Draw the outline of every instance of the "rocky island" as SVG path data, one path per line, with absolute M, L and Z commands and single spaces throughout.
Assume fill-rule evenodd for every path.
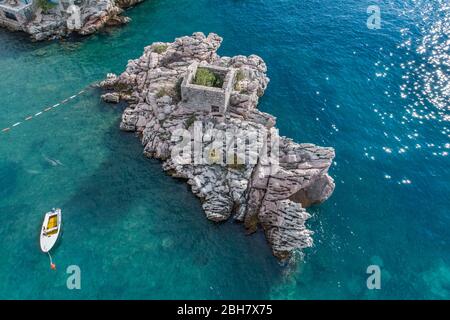
M 25 32 L 30 34 L 31 38 L 36 41 L 61 38 L 67 36 L 72 33 L 83 35 L 88 35 L 96 32 L 106 26 L 119 25 L 124 24 L 130 21 L 129 17 L 123 16 L 124 9 L 135 5 L 144 0 L 0 0 L 0 25 L 12 30 Z
M 120 126 L 122 130 L 135 132 L 143 143 L 145 156 L 162 160 L 165 171 L 173 177 L 186 179 L 193 193 L 200 199 L 207 218 L 218 223 L 232 218 L 243 223 L 249 234 L 262 228 L 275 256 L 283 260 L 313 244 L 312 232 L 306 228 L 305 221 L 310 217 L 305 208 L 325 201 L 333 192 L 335 185 L 328 171 L 335 155 L 334 150 L 308 143 L 297 143 L 286 137 L 277 135 L 275 116 L 257 110 L 259 99 L 264 93 L 269 81 L 265 62 L 257 55 L 228 57 L 221 57 L 216 53 L 223 39 L 215 34 L 195 33 L 191 36 L 179 37 L 172 43 L 157 42 L 145 48 L 143 55 L 139 59 L 129 61 L 125 71 L 121 75 L 109 74 L 101 84 L 106 92 L 101 96 L 105 101 L 115 103 L 122 101 L 127 103 Z

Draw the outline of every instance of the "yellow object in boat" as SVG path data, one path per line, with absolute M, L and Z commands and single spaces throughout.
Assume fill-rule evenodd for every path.
M 53 228 L 57 227 L 58 223 L 57 219 L 57 215 L 52 215 L 54 216 L 49 217 L 47 225 L 47 230 L 49 230 Z

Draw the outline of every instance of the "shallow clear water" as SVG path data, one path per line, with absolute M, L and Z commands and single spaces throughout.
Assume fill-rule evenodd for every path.
M 127 298 L 326 298 L 360 299 L 369 298 L 450 298 L 450 188 L 449 151 L 450 124 L 449 87 L 449 49 L 448 45 L 450 9 L 444 1 L 388 1 L 381 3 L 382 29 L 370 31 L 366 26 L 368 1 L 304 1 L 152 0 L 128 12 L 133 20 L 128 26 L 74 41 L 30 43 L 24 35 L 0 30 L 0 129 L 22 121 L 7 134 L 0 133 L 0 277 L 0 298 L 61 298 L 66 299 Z M 164 175 L 158 162 L 144 158 L 138 138 L 118 130 L 122 106 L 103 105 L 95 88 L 67 103 L 28 122 L 25 118 L 74 94 L 111 71 L 122 72 L 128 60 L 140 56 L 144 46 L 156 41 L 167 41 L 196 31 L 215 32 L 225 38 L 219 54 L 229 55 L 257 53 L 267 62 L 271 82 L 259 108 L 276 116 L 281 133 L 300 141 L 335 147 L 337 156 L 331 172 L 336 181 L 336 193 L 325 203 L 309 210 L 314 216 L 307 225 L 315 232 L 315 247 L 305 251 L 304 261 L 290 266 L 280 266 L 272 256 L 262 234 L 245 236 L 243 226 L 232 222 L 216 226 L 205 219 L 199 202 L 184 183 Z M 43 213 L 53 206 L 63 207 L 64 227 L 62 241 L 54 253 L 57 271 L 50 271 L 47 257 L 39 252 L 38 235 Z M 372 264 L 382 265 L 382 290 L 371 291 L 366 288 L 366 267 Z M 80 265 L 82 290 L 66 289 L 66 267 L 73 264 Z

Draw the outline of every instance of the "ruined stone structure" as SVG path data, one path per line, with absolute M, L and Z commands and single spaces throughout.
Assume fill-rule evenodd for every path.
M 189 66 L 188 71 L 181 85 L 182 106 L 190 111 L 198 111 L 222 114 L 226 112 L 228 107 L 231 93 L 235 79 L 235 70 L 232 68 L 228 68 L 206 64 L 199 65 L 199 63 L 195 62 Z M 209 70 L 223 79 L 223 84 L 222 88 L 210 87 L 198 85 L 193 83 L 198 67 L 204 68 Z
M 134 5 L 144 0 L 44 0 L 48 2 L 48 8 L 43 8 L 42 4 L 35 0 L 0 0 L 0 27 L 4 27 L 16 31 L 23 31 L 29 34 L 33 40 L 58 39 L 72 34 L 87 35 L 94 33 L 106 26 L 115 26 L 125 24 L 131 20 L 127 17 L 122 15 L 123 9 Z
M 33 14 L 36 8 L 35 1 L 31 0 L 0 0 L 0 25 L 12 30 L 17 31 L 26 31 L 26 25 L 30 22 L 33 17 Z

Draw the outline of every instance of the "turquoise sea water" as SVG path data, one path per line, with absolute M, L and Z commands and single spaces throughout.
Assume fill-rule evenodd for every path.
M 24 35 L 0 30 L 0 129 L 24 121 L 0 138 L 0 298 L 88 299 L 175 298 L 371 299 L 450 298 L 450 170 L 449 39 L 450 9 L 446 1 L 250 0 L 149 0 L 128 13 L 134 20 L 124 28 L 108 30 L 90 37 L 57 42 L 31 43 Z M 156 41 L 167 41 L 196 31 L 215 32 L 225 38 L 219 53 L 223 55 L 258 54 L 267 62 L 271 82 L 259 108 L 276 116 L 281 133 L 300 141 L 335 147 L 337 156 L 331 171 L 337 188 L 328 202 L 308 210 L 314 215 L 307 225 L 314 231 L 315 246 L 305 251 L 304 261 L 283 267 L 274 259 L 261 233 L 246 237 L 242 226 L 233 222 L 217 225 L 206 221 L 199 202 L 184 183 L 164 175 L 158 162 L 144 158 L 138 138 L 118 130 L 122 106 L 103 105 L 95 88 L 64 105 L 29 121 L 23 119 L 76 93 L 87 85 L 104 77 L 107 72 L 121 72 L 129 59 L 140 56 L 144 46 Z M 47 257 L 39 251 L 38 236 L 43 213 L 55 205 L 63 208 L 64 230 L 61 243 L 54 253 L 57 271 L 50 271 Z M 380 265 L 382 270 L 382 290 L 369 291 L 366 286 L 366 267 L 372 264 Z M 67 290 L 65 270 L 70 264 L 81 267 L 81 290 Z M 367 6 L 380 5 L 382 17 L 381 30 L 367 29 Z

